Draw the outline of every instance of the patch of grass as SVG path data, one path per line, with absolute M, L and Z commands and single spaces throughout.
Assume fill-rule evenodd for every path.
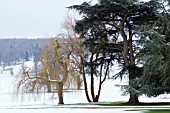
M 96 105 L 105 106 L 123 106 L 128 105 L 124 102 L 112 102 L 110 103 L 106 103 L 98 104 Z
M 160 110 L 156 109 L 158 110 L 124 110 L 127 111 L 141 111 L 141 113 L 170 113 L 170 109 L 168 110 L 164 110 L 158 109 Z
M 170 109 L 168 110 L 148 110 L 142 113 L 170 113 Z
M 170 102 L 154 102 L 150 103 L 140 103 L 140 105 L 149 106 L 153 106 L 151 105 L 158 106 L 170 105 Z
M 161 102 L 147 103 L 141 103 L 134 105 L 129 104 L 125 102 L 110 102 L 112 103 L 108 103 L 104 104 L 106 103 L 101 104 L 97 104 L 97 105 L 104 106 L 160 106 L 169 105 L 170 107 L 170 102 Z
M 124 110 L 127 111 L 140 111 L 142 110 Z M 142 112 L 142 113 L 143 113 L 144 112 Z

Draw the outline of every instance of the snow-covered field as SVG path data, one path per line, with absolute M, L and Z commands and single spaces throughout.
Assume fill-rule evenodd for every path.
M 38 95 L 32 96 L 34 95 L 28 94 L 27 96 L 26 94 L 24 98 L 20 98 L 23 96 L 19 96 L 18 100 L 17 97 L 14 92 L 15 92 L 15 84 L 16 74 L 18 74 L 20 69 L 20 68 L 19 64 L 18 66 L 13 66 L 14 70 L 14 74 L 15 75 L 11 76 L 10 72 L 2 72 L 2 67 L 0 67 L 0 113 L 35 113 L 39 112 L 44 113 L 50 112 L 48 113 L 54 113 L 58 112 L 65 113 L 73 113 L 71 112 L 80 113 L 95 113 L 93 112 L 102 113 L 112 113 L 110 112 L 119 113 L 140 113 L 140 111 L 127 111 L 124 109 L 120 109 L 116 108 L 112 109 L 108 108 L 102 109 L 104 108 L 97 109 L 93 109 L 88 107 L 93 107 L 96 105 L 89 105 L 86 99 L 85 95 L 84 90 L 65 92 L 64 93 L 64 101 L 66 105 L 62 106 L 57 104 L 58 100 L 58 98 L 56 94 L 43 93 Z M 128 100 L 128 96 L 121 96 L 121 93 L 120 88 L 116 87 L 115 88 L 115 84 L 119 84 L 122 83 L 118 80 L 107 80 L 103 85 L 101 95 L 99 101 L 102 102 L 126 101 Z M 167 101 L 170 102 L 170 95 L 162 95 L 156 98 L 146 98 L 145 96 L 141 97 L 140 96 L 140 101 L 143 102 L 163 101 L 163 102 Z

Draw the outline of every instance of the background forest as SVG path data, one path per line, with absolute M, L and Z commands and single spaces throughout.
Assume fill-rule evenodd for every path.
M 43 45 L 47 44 L 48 40 L 49 39 L 17 39 L 13 38 L 15 39 L 0 39 L 0 65 L 4 64 L 5 65 L 11 65 L 13 63 L 15 64 L 16 62 L 22 60 L 20 59 L 25 59 L 27 61 L 32 57 L 37 55 L 39 52 L 41 47 L 42 49 Z

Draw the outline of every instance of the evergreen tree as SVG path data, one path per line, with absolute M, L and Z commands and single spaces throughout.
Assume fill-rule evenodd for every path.
M 85 39 L 85 43 L 88 48 L 89 46 L 89 51 L 94 50 L 95 52 L 103 49 L 108 48 L 109 53 L 114 53 L 116 59 L 123 65 L 124 69 L 124 71 L 128 71 L 129 85 L 127 88 L 130 94 L 129 102 L 127 103 L 131 104 L 135 104 L 139 103 L 138 99 L 140 84 L 136 84 L 136 79 L 141 78 L 143 69 L 139 67 L 138 66 L 137 61 L 136 63 L 138 53 L 141 46 L 136 44 L 136 40 L 138 40 L 138 33 L 136 27 L 140 26 L 151 25 L 157 20 L 157 15 L 159 7 L 158 2 L 154 0 L 152 0 L 148 2 L 141 2 L 137 0 L 99 0 L 97 4 L 93 5 L 89 3 L 85 2 L 80 5 L 76 5 L 69 7 L 76 10 L 81 14 L 83 15 L 83 18 L 76 23 L 75 29 L 80 35 L 81 33 L 81 37 Z M 102 48 L 98 48 L 97 46 L 100 46 L 100 44 Z M 108 45 L 112 45 L 113 46 L 108 46 Z M 115 46 L 118 45 L 120 46 Z
M 143 47 L 140 54 L 141 58 L 141 60 L 143 63 L 143 75 L 139 83 L 143 85 L 142 86 L 139 92 L 142 94 L 146 94 L 148 96 L 157 96 L 161 94 L 168 93 L 170 92 L 170 23 L 168 19 L 170 18 L 170 14 L 169 7 L 167 7 L 165 3 L 161 1 L 159 13 L 157 14 L 157 18 L 158 18 L 154 23 L 153 25 L 149 26 L 148 25 L 144 27 L 145 28 L 141 30 L 141 37 L 146 37 L 144 45 L 144 49 Z M 147 40 L 147 44 L 146 42 Z
M 27 50 L 24 55 L 24 59 L 27 61 L 29 61 L 29 54 Z
M 38 63 L 40 60 L 40 54 L 41 50 L 38 44 L 35 44 L 37 45 L 33 48 L 33 52 L 34 60 L 33 58 L 34 64 L 34 70 L 35 68 L 34 72 L 35 70 L 35 74 L 37 77 L 38 69 Z

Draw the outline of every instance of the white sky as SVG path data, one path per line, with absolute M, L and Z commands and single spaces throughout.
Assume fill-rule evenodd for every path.
M 80 4 L 84 2 L 85 1 L 91 1 L 89 0 L 0 0 L 0 38 L 47 38 L 55 36 L 60 33 L 61 33 L 61 30 L 62 22 L 68 10 L 66 7 L 73 5 Z M 95 2 L 98 0 L 91 0 Z M 72 12 L 73 11 L 68 11 L 70 12 Z
M 0 38 L 47 38 L 53 36 L 55 36 L 61 32 L 60 27 L 61 29 L 61 25 L 66 13 L 68 10 L 66 7 L 77 4 L 80 4 L 85 1 L 90 1 L 88 0 L 0 0 Z

